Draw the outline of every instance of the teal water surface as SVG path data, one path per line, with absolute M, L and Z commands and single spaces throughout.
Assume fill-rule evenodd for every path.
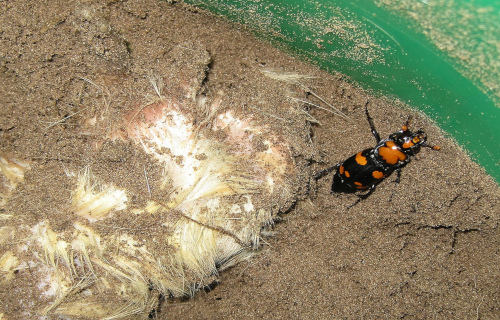
M 327 70 L 341 72 L 375 93 L 394 96 L 423 111 L 470 153 L 471 157 L 482 165 L 490 175 L 500 182 L 500 109 L 491 97 L 457 70 L 455 61 L 431 44 L 427 38 L 412 27 L 410 23 L 370 1 L 292 0 L 283 1 L 261 0 L 185 0 L 191 3 L 248 26 L 259 36 L 271 41 L 278 47 L 310 61 Z

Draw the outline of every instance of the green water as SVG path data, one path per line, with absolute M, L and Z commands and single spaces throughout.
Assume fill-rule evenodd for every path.
M 495 105 L 495 98 L 471 76 L 464 76 L 457 61 L 431 44 L 428 39 L 405 19 L 369 1 L 319 0 L 315 1 L 299 0 L 276 1 L 268 0 L 206 0 L 190 1 L 186 2 L 200 6 L 237 22 L 248 25 L 260 36 L 271 41 L 277 46 L 313 62 L 324 69 L 341 72 L 377 94 L 394 96 L 424 111 L 445 131 L 452 135 L 490 175 L 500 183 L 500 132 L 497 128 L 500 124 L 500 107 Z

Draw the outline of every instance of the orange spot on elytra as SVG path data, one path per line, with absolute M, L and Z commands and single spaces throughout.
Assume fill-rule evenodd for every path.
M 385 145 L 385 146 L 379 148 L 379 154 L 386 163 L 391 164 L 393 165 L 398 163 L 398 161 L 402 161 L 406 160 L 407 156 L 399 150 L 399 149 L 396 144 L 392 141 L 388 141 Z
M 342 175 L 344 175 L 348 178 L 350 177 L 350 173 L 347 171 L 345 169 L 343 165 L 340 165 L 339 169 L 339 173 Z
M 384 176 L 383 172 L 379 171 L 374 171 L 373 170 L 372 175 L 375 179 L 382 179 Z
M 362 155 L 362 152 L 360 152 L 356 154 L 355 160 L 358 164 L 363 165 L 363 166 L 367 164 L 367 158 Z
M 355 186 L 356 184 L 356 189 L 363 190 L 363 189 L 367 189 L 368 187 L 364 185 L 360 182 L 354 182 Z

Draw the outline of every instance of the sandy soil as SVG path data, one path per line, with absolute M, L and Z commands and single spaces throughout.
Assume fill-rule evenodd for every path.
M 500 190 L 497 184 L 459 148 L 427 119 L 400 102 L 387 98 L 376 98 L 347 82 L 344 75 L 330 75 L 305 64 L 257 40 L 246 30 L 184 4 L 141 0 L 135 1 L 36 1 L 3 2 L 0 9 L 0 149 L 16 157 L 31 161 L 36 168 L 32 175 L 46 174 L 47 180 L 43 188 L 55 194 L 62 191 L 51 190 L 51 179 L 58 179 L 61 166 L 80 166 L 93 161 L 104 176 L 110 166 L 132 189 L 140 174 L 120 171 L 120 161 L 134 162 L 141 169 L 149 161 L 126 149 L 92 156 L 91 139 L 81 129 L 81 121 L 100 108 L 109 108 L 111 120 L 150 95 L 154 96 L 148 77 L 158 77 L 164 80 L 165 91 L 175 98 L 174 86 L 200 78 L 209 98 L 223 92 L 226 103 L 236 106 L 253 105 L 257 113 L 272 108 L 274 117 L 262 114 L 273 122 L 291 102 L 268 86 L 262 70 L 288 75 L 308 75 L 300 82 L 346 114 L 349 120 L 317 108 L 308 111 L 319 122 L 311 127 L 315 152 L 297 154 L 309 163 L 310 172 L 319 171 L 375 144 L 363 110 L 367 98 L 371 101 L 370 111 L 382 137 L 399 129 L 409 115 L 414 115 L 413 128 L 425 128 L 430 143 L 441 146 L 441 151 L 424 150 L 403 170 L 401 183 L 395 186 L 390 176 L 371 197 L 347 210 L 357 197 L 349 194 L 336 196 L 330 194 L 331 175 L 309 185 L 308 193 L 276 222 L 273 235 L 267 239 L 257 256 L 222 273 L 218 284 L 187 299 L 167 299 L 151 316 L 160 319 L 310 319 L 400 319 L 500 319 L 500 251 L 499 220 Z M 58 199 L 30 190 L 35 195 L 24 208 L 38 210 L 32 218 L 43 217 L 44 210 L 59 210 Z M 283 82 L 290 94 L 327 107 L 299 85 Z M 197 63 L 204 60 L 207 51 L 210 59 L 208 74 L 197 74 Z M 0 303 L 24 297 L 9 294 L 3 288 Z M 307 150 L 307 141 L 297 141 L 297 150 Z M 64 228 L 66 220 L 62 216 L 54 228 Z M 180 71 L 173 75 L 170 70 L 177 64 Z M 11 310 L 9 318 L 16 319 L 16 310 Z M 139 193 L 137 202 L 146 197 Z

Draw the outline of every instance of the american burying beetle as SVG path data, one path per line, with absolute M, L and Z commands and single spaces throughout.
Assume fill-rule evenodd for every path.
M 346 160 L 317 174 L 314 178 L 318 178 L 336 169 L 334 176 L 331 189 L 333 193 L 350 193 L 367 190 L 365 194 L 357 194 L 359 198 L 352 206 L 353 206 L 373 193 L 377 185 L 393 172 L 397 171 L 398 175 L 396 183 L 400 181 L 401 169 L 410 162 L 412 156 L 418 153 L 422 147 L 426 147 L 436 150 L 440 150 L 439 146 L 432 146 L 426 143 L 427 136 L 425 132 L 421 130 L 413 132 L 409 128 L 411 118 L 410 116 L 400 130 L 390 135 L 387 139 L 381 140 L 379 134 L 375 128 L 373 120 L 368 111 L 369 100 L 365 106 L 365 113 L 372 132 L 377 142 L 376 146 L 357 153 Z

